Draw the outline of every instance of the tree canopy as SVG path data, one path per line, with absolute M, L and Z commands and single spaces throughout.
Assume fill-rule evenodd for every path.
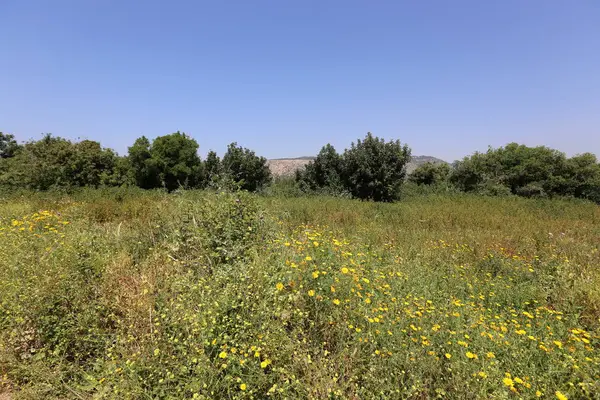
M 297 173 L 296 179 L 303 190 L 318 190 L 327 189 L 331 192 L 346 191 L 354 197 L 359 199 L 379 201 L 393 201 L 399 198 L 401 186 L 405 180 L 407 164 L 410 160 L 411 154 L 410 148 L 406 145 L 402 145 L 399 140 L 386 142 L 368 132 L 365 138 L 354 143 L 340 156 L 330 144 L 324 146 L 315 160 L 307 165 L 304 170 Z

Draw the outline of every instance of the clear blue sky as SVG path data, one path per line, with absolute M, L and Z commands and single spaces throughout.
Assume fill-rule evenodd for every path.
M 415 155 L 432 155 L 451 161 L 477 150 L 514 141 L 531 145 L 545 144 L 571 154 L 590 151 L 600 155 L 600 1 L 596 0 L 438 0 L 390 1 L 321 0 L 137 0 L 0 0 L 0 131 L 13 133 L 20 139 L 39 138 L 42 131 L 65 137 L 94 139 L 122 154 L 141 135 L 153 137 L 181 130 L 198 140 L 203 155 L 211 148 L 220 153 L 234 140 L 268 158 L 313 155 L 328 141 L 341 150 L 368 131 L 386 138 L 397 138 L 411 146 Z

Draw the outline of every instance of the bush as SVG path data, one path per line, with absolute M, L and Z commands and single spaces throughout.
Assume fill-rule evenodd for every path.
M 304 170 L 296 172 L 296 180 L 303 191 L 315 191 L 323 193 L 341 195 L 345 193 L 350 193 L 352 197 L 360 199 L 389 202 L 398 199 L 400 195 L 400 190 L 406 175 L 406 165 L 410 160 L 410 150 L 407 145 L 402 146 L 398 140 L 387 142 L 368 133 L 364 139 L 352 144 L 350 149 L 346 149 L 342 156 L 338 155 L 332 145 L 327 145 L 323 147 L 315 161 L 308 164 Z
M 102 148 L 100 143 L 87 140 L 77 143 L 73 143 L 68 140 L 46 134 L 41 140 L 28 142 L 21 147 L 10 157 L 2 160 L 3 166 L 0 170 L 0 185 L 38 190 L 47 190 L 54 187 L 75 187 L 86 186 L 97 187 L 107 182 L 109 177 L 113 174 L 117 160 L 117 156 L 112 150 Z
M 520 196 L 532 198 L 535 197 L 548 197 L 544 189 L 541 184 L 535 183 L 531 183 L 523 187 L 516 188 L 515 194 Z
M 257 156 L 254 152 L 246 148 L 239 146 L 235 142 L 230 144 L 222 160 L 222 174 L 234 182 L 238 183 L 241 189 L 253 192 L 261 189 L 269 184 L 272 178 L 270 170 L 267 164 L 266 158 Z
M 486 196 L 510 196 L 512 193 L 509 187 L 505 185 L 496 182 L 492 180 L 488 180 L 478 185 L 475 191 L 478 194 Z
M 406 174 L 406 165 L 410 160 L 411 152 L 407 145 L 402 146 L 399 140 L 387 142 L 368 133 L 364 140 L 358 140 L 356 144 L 352 143 L 351 148 L 346 150 L 343 157 L 343 177 L 346 187 L 355 198 L 369 200 L 389 202 L 398 199 Z
M 343 171 L 342 158 L 331 144 L 326 144 L 320 151 L 316 158 L 305 166 L 305 170 L 298 170 L 296 173 L 296 179 L 302 191 L 325 192 L 332 194 L 343 193 L 344 187 L 342 177 Z
M 16 141 L 13 135 L 9 134 L 5 134 L 2 132 L 0 132 L 0 159 L 13 157 L 17 151 L 20 147 Z
M 206 175 L 207 180 L 209 183 L 218 179 L 222 172 L 222 166 L 221 161 L 216 152 L 211 150 L 207 155 L 207 157 L 204 163 L 205 167 L 204 167 Z
M 541 196 L 570 196 L 598 201 L 595 194 L 600 190 L 600 167 L 595 156 L 589 153 L 568 158 L 563 153 L 543 146 L 531 147 L 511 143 L 506 146 L 495 149 L 490 148 L 486 153 L 476 153 L 456 163 L 450 175 L 450 181 L 459 189 L 467 192 L 474 191 L 479 192 L 488 190 L 491 185 L 507 187 L 511 193 L 526 197 Z
M 447 181 L 450 174 L 450 166 L 446 163 L 437 163 L 427 162 L 418 167 L 408 176 L 408 180 L 411 182 L 422 185 L 430 185 L 439 184 Z
M 145 137 L 138 138 L 133 146 L 129 148 L 129 157 L 136 183 L 140 187 L 148 189 L 162 187 L 172 191 L 180 187 L 189 188 L 201 187 L 204 183 L 204 176 L 203 165 L 197 153 L 198 143 L 184 133 L 176 132 L 169 135 L 157 137 L 152 143 Z

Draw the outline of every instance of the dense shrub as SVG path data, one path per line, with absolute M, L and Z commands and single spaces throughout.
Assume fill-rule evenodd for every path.
M 389 202 L 398 199 L 400 192 L 400 188 L 406 176 L 406 165 L 410 160 L 410 150 L 407 145 L 402 145 L 398 140 L 386 142 L 382 139 L 368 133 L 365 138 L 354 143 L 340 157 L 332 146 L 328 145 L 323 148 L 314 162 L 309 163 L 304 170 L 296 173 L 296 179 L 301 188 L 306 191 L 324 191 L 334 194 L 348 192 L 355 198 L 366 200 L 383 201 Z
M 507 188 L 502 190 L 518 195 L 530 197 L 557 196 L 570 196 L 598 201 L 597 194 L 600 190 L 600 167 L 595 156 L 588 153 L 569 158 L 563 153 L 543 146 L 533 147 L 511 143 L 506 146 L 495 149 L 490 148 L 486 153 L 476 153 L 456 163 L 450 175 L 451 182 L 459 189 L 468 192 L 478 192 L 485 191 L 492 186 Z
M 47 134 L 41 140 L 27 142 L 14 153 L 12 157 L 3 159 L 3 166 L 0 170 L 0 184 L 9 186 L 41 190 L 46 190 L 53 187 L 69 187 L 86 186 L 97 187 L 107 182 L 114 173 L 117 157 L 112 150 L 102 148 L 98 142 L 86 140 L 77 143 Z
M 296 179 L 301 190 L 333 194 L 340 194 L 345 190 L 343 179 L 343 159 L 331 144 L 326 144 L 320 151 L 316 158 L 305 166 L 304 170 L 296 170 Z
M 221 161 L 216 152 L 210 150 L 205 161 L 205 171 L 208 182 L 214 181 L 218 179 L 222 172 L 222 168 Z
M 256 155 L 254 151 L 239 146 L 234 142 L 229 145 L 227 151 L 223 157 L 221 166 L 223 175 L 239 185 L 240 189 L 250 191 L 256 191 L 261 189 L 270 183 L 272 178 L 270 170 L 267 164 L 267 159 Z
M 0 159 L 13 157 L 18 149 L 20 148 L 13 135 L 0 132 Z
M 350 149 L 345 150 L 343 158 L 343 178 L 348 189 L 355 198 L 379 201 L 392 201 L 398 198 L 400 188 L 406 176 L 406 165 L 410 160 L 411 152 L 407 145 L 402 146 L 399 140 L 387 142 L 369 133 L 364 139 L 352 144 Z
M 439 184 L 447 181 L 450 173 L 450 166 L 446 163 L 437 163 L 427 162 L 416 168 L 413 172 L 409 174 L 408 179 L 411 182 L 423 185 L 430 185 Z
M 137 185 L 143 188 L 150 188 L 163 187 L 170 191 L 174 190 L 180 187 L 188 188 L 201 187 L 204 182 L 203 164 L 197 153 L 198 143 L 184 133 L 176 132 L 172 134 L 158 137 L 151 143 L 145 136 L 137 139 L 133 146 L 129 148 L 129 158 Z

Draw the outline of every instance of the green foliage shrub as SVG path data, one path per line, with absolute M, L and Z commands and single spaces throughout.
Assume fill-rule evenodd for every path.
M 598 202 L 597 194 L 600 189 L 600 165 L 594 155 L 588 153 L 569 158 L 563 153 L 543 146 L 533 147 L 512 143 L 497 149 L 490 148 L 486 153 L 476 153 L 456 163 L 450 175 L 450 181 L 460 190 L 468 192 L 488 192 L 492 186 L 505 187 L 501 192 L 508 191 L 513 194 L 529 197 L 560 196 L 568 196 L 587 199 Z
M 185 218 L 193 223 L 195 240 L 203 247 L 202 253 L 206 253 L 211 265 L 222 264 L 230 264 L 241 261 L 247 258 L 252 247 L 257 245 L 259 241 L 265 239 L 265 233 L 263 229 L 265 224 L 263 212 L 259 208 L 255 198 L 244 192 L 222 192 L 206 198 L 202 203 L 190 203 L 191 208 Z
M 353 197 L 361 199 L 387 202 L 397 200 L 406 175 L 406 164 L 410 161 L 411 151 L 407 145 L 402 146 L 399 140 L 387 142 L 369 133 L 365 138 L 354 143 L 344 152 L 343 161 L 343 178 Z
M 6 134 L 0 131 L 0 159 L 13 157 L 17 151 L 20 147 L 12 134 Z
M 450 174 L 450 166 L 446 163 L 437 163 L 427 162 L 417 167 L 408 177 L 408 181 L 422 185 L 430 185 L 439 184 L 447 181 Z
M 406 165 L 410 160 L 410 150 L 407 145 L 402 145 L 398 140 L 386 142 L 368 132 L 365 138 L 354 143 L 340 156 L 331 145 L 324 146 L 315 160 L 307 165 L 303 171 L 297 172 L 296 179 L 301 189 L 305 191 L 317 191 L 332 194 L 342 194 L 346 192 L 356 199 L 390 202 L 398 199 L 400 195 L 400 189 L 405 179 L 406 173 Z
M 181 187 L 188 188 L 201 187 L 204 183 L 204 166 L 197 153 L 198 143 L 184 133 L 176 132 L 169 135 L 157 137 L 152 143 L 145 137 L 138 138 L 133 146 L 129 148 L 129 157 L 136 183 L 140 187 L 148 189 L 162 187 L 172 191 Z
M 38 190 L 47 190 L 54 187 L 70 187 L 86 186 L 97 187 L 109 181 L 114 174 L 114 168 L 117 163 L 117 156 L 112 150 L 102 148 L 98 142 L 86 140 L 77 143 L 47 134 L 41 140 L 26 142 L 12 157 L 1 160 L 4 165 L 0 170 L 0 185 Z
M 239 146 L 234 142 L 228 146 L 227 151 L 223 157 L 221 165 L 223 175 L 239 185 L 240 189 L 254 192 L 259 190 L 271 183 L 272 177 L 266 158 L 257 156 L 254 151 Z
M 326 144 L 320 151 L 316 158 L 305 166 L 304 170 L 300 169 L 296 171 L 296 181 L 298 182 L 300 189 L 306 192 L 316 192 L 332 194 L 342 194 L 345 190 L 343 179 L 343 159 L 331 144 Z

